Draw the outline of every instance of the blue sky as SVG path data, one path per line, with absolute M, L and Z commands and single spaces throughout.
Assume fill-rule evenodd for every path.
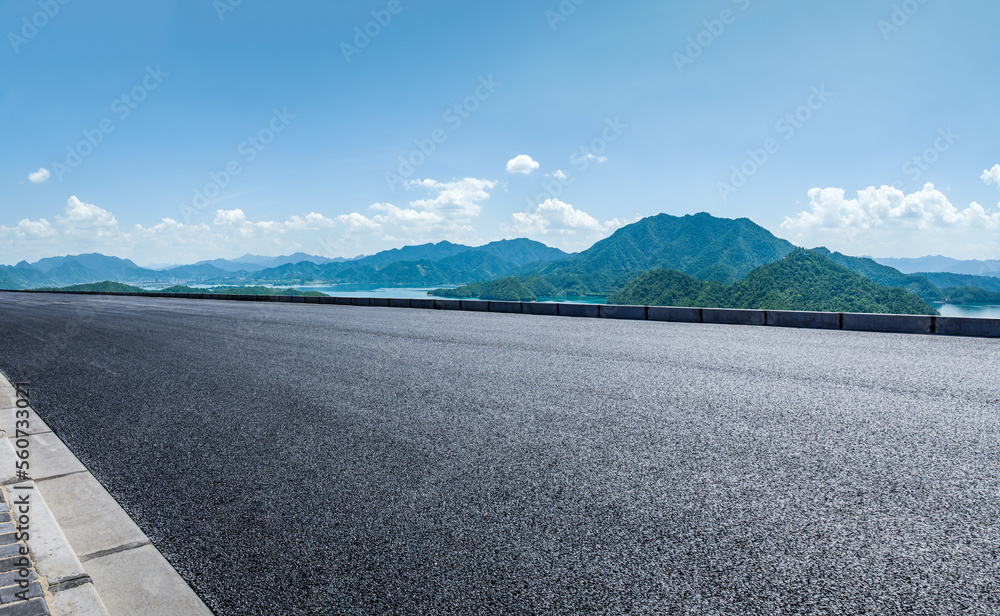
M 571 0 L 494 2 L 195 0 L 125 3 L 106 0 L 10 0 L 1 6 L 0 83 L 0 263 L 92 250 L 132 258 L 142 264 L 295 252 L 351 256 L 406 244 L 447 239 L 472 244 L 521 235 L 577 251 L 637 218 L 660 213 L 747 217 L 798 244 L 878 256 L 941 254 L 963 258 L 1000 258 L 999 80 L 995 79 L 999 5 L 983 1 L 948 3 L 938 0 L 816 2 L 725 0 L 697 2 Z

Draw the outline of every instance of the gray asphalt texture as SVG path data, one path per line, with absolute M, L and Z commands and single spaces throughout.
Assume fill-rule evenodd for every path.
M 314 305 L 46 295 L 0 294 L 0 368 L 10 377 L 31 381 L 34 406 L 218 614 L 976 614 L 1000 614 L 1000 389 L 997 340 Z

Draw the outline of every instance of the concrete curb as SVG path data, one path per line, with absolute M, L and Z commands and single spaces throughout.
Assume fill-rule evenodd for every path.
M 139 614 L 145 616 L 176 615 L 209 616 L 213 614 L 98 481 L 36 414 L 30 404 L 18 409 L 18 393 L 0 373 L 0 482 L 13 495 L 30 494 L 31 531 L 25 543 L 30 550 L 39 579 L 44 580 L 49 610 L 53 616 L 121 616 Z M 15 464 L 24 457 L 18 455 L 17 449 L 28 451 L 28 478 L 17 476 Z M 29 426 L 19 425 L 20 433 L 15 429 L 17 419 L 24 420 L 23 411 L 28 413 Z
M 263 296 L 215 294 L 172 294 L 153 292 L 135 293 L 57 291 L 0 290 L 9 293 L 36 293 L 154 297 L 159 298 L 255 301 L 278 301 L 292 303 L 333 304 L 337 305 L 470 311 L 592 318 L 600 318 L 670 322 L 746 325 L 914 334 L 1000 338 L 1000 319 L 931 316 L 760 310 L 736 310 L 732 309 L 559 303 L 511 302 L 435 298 L 407 299 L 383 298 Z

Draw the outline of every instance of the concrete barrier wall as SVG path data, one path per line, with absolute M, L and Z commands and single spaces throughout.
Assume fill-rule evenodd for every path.
M 460 309 L 464 311 L 473 311 L 488 312 L 490 309 L 490 302 L 481 300 L 460 300 Z
M 826 329 L 841 329 L 841 313 L 781 311 L 766 311 L 766 318 L 768 326 Z
M 635 320 L 647 320 L 646 312 L 647 307 L 643 306 L 623 305 L 598 305 L 600 318 L 622 319 Z
M 936 317 L 936 334 L 953 336 L 1000 337 L 1000 319 L 961 318 L 953 317 Z
M 701 308 L 651 306 L 649 306 L 647 312 L 647 319 L 657 321 L 680 322 L 698 323 L 702 322 L 701 312 Z
M 724 324 L 754 325 L 761 326 L 766 324 L 766 313 L 762 310 L 743 310 L 729 309 L 703 308 L 701 311 L 703 323 Z
M 846 330 L 878 332 L 928 334 L 933 333 L 935 318 L 930 316 L 843 313 L 842 329 Z
M 559 303 L 557 304 L 558 316 L 564 316 L 590 318 L 596 318 L 600 316 L 600 309 L 598 304 L 581 304 Z
M 558 304 L 552 303 L 543 303 L 532 302 L 528 303 L 522 303 L 522 309 L 523 313 L 528 314 L 546 316 L 558 316 Z
M 514 313 L 519 314 L 523 312 L 522 306 L 522 302 L 489 301 L 489 312 L 508 313 Z
M 51 293 L 165 298 L 204 299 L 231 301 L 256 301 L 449 310 L 454 310 L 553 316 L 560 316 L 693 323 L 746 325 L 877 332 L 1000 338 L 1000 319 L 984 319 L 978 318 L 793 311 L 741 310 L 704 308 L 522 302 L 506 302 L 436 298 L 403 299 L 385 298 L 281 296 L 194 293 L 176 294 L 157 292 L 139 293 L 0 290 L 9 293 Z

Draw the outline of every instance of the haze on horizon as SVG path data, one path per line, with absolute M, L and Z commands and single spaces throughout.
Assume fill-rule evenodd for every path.
M 917 0 L 816 4 L 723 0 L 680 6 L 645 0 L 623 5 L 581 0 L 464 4 L 384 0 L 332 4 L 315 0 L 289 5 L 221 0 L 185 4 L 161 1 L 126 6 L 13 0 L 0 7 L 6 74 L 0 92 L 5 149 L 0 150 L 0 264 L 89 251 L 128 258 L 142 265 L 301 252 L 328 257 L 351 257 L 405 245 L 445 240 L 473 245 L 525 236 L 568 251 L 580 251 L 634 220 L 662 212 L 750 219 L 797 245 L 879 257 L 939 255 L 965 259 L 1000 259 L 1000 160 L 997 115 L 1000 84 L 990 78 L 1000 44 L 992 34 L 1000 6 L 980 0 L 959 5 Z

